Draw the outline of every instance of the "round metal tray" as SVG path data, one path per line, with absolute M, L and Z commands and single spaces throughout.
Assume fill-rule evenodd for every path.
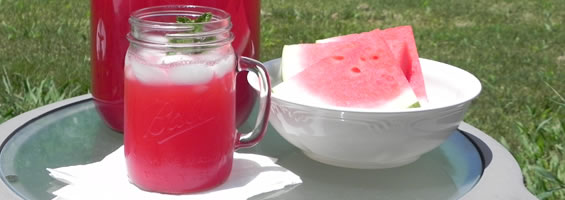
M 251 199 L 417 199 L 537 199 L 523 187 L 523 179 L 518 165 L 510 153 L 488 135 L 464 122 L 457 131 L 440 147 L 426 154 L 419 160 L 409 165 L 397 168 L 381 170 L 358 170 L 335 167 L 319 163 L 308 158 L 297 149 L 288 143 L 270 127 L 269 131 L 263 141 L 257 146 L 242 151 L 266 155 L 278 158 L 278 163 L 302 177 L 304 183 L 285 189 L 256 196 Z M 84 95 L 45 106 L 20 115 L 0 125 L 0 140 L 2 144 L 0 151 L 0 199 L 53 199 L 51 192 L 65 185 L 50 177 L 45 169 L 96 162 L 123 144 L 123 134 L 114 132 L 103 123 L 95 109 L 90 95 Z

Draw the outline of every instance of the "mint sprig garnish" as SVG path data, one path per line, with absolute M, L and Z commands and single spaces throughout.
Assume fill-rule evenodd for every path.
M 209 22 L 212 18 L 212 14 L 208 12 L 206 13 L 204 13 L 195 19 L 193 19 L 183 16 L 177 16 L 176 21 L 178 23 L 196 23 Z M 192 31 L 192 33 L 201 32 L 203 28 L 202 25 L 203 24 L 193 24 L 194 28 Z
M 182 24 L 188 24 L 193 27 L 193 29 L 185 32 L 188 33 L 195 33 L 202 32 L 203 30 L 203 24 L 199 24 L 205 22 L 210 22 L 213 16 L 210 12 L 205 12 L 207 13 L 204 13 L 198 17 L 193 19 L 188 17 L 182 16 L 177 16 L 176 18 L 176 22 Z M 170 44 L 171 43 L 193 43 L 210 41 L 214 38 L 195 38 L 183 39 L 175 38 L 169 39 Z M 202 50 L 195 50 L 194 53 L 201 53 L 204 51 Z M 167 55 L 172 55 L 177 54 L 174 52 L 168 52 Z
M 213 15 L 209 12 L 205 12 L 207 13 L 204 13 L 197 18 L 196 19 L 192 19 L 184 16 L 177 16 L 176 21 L 178 23 L 194 23 L 207 22 L 211 20 L 212 16 Z

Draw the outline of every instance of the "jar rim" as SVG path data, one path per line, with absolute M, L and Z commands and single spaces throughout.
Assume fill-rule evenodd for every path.
M 215 23 L 226 20 L 231 21 L 231 17 L 230 14 L 223 10 L 216 8 L 204 6 L 192 5 L 164 5 L 160 6 L 156 6 L 144 8 L 135 11 L 131 14 L 130 19 L 130 24 L 135 25 L 140 25 L 145 24 L 149 25 L 170 26 L 178 27 L 184 25 L 174 22 L 164 22 L 148 20 L 143 18 L 151 17 L 157 15 L 161 15 L 165 14 L 172 15 L 177 15 L 177 16 L 182 14 L 186 15 L 191 13 L 194 14 L 202 14 L 206 12 L 211 12 L 213 16 L 215 21 L 208 22 L 204 22 L 190 23 L 191 24 L 206 24 Z
M 128 40 L 135 44 L 153 48 L 187 47 L 204 46 L 221 46 L 232 42 L 235 36 L 230 31 L 232 26 L 230 14 L 220 9 L 205 6 L 187 5 L 163 5 L 144 8 L 133 12 L 129 20 L 131 25 L 131 31 L 127 35 Z M 224 35 L 214 40 L 196 43 L 174 43 L 154 41 L 145 40 L 136 35 L 144 33 L 134 33 L 138 29 L 147 30 L 156 30 L 166 32 L 176 32 L 165 36 L 172 36 L 178 38 L 198 38 Z M 167 21 L 149 20 L 146 18 L 157 19 L 161 19 L 155 17 L 172 16 L 188 16 L 193 17 L 201 15 L 209 11 L 212 15 L 212 19 L 208 22 L 188 23 L 178 23 L 175 21 Z M 191 32 L 198 25 L 216 27 L 213 29 L 200 32 Z

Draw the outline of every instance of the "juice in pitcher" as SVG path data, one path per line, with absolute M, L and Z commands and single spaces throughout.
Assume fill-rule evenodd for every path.
M 259 58 L 259 34 L 260 0 L 141 0 L 91 0 L 91 48 L 92 93 L 97 109 L 106 123 L 113 129 L 121 132 L 123 128 L 124 104 L 123 94 L 124 90 L 124 58 L 129 45 L 126 36 L 130 29 L 128 19 L 133 11 L 152 6 L 177 4 L 186 5 L 200 5 L 222 9 L 230 14 L 233 26 L 232 31 L 235 35 L 232 45 L 237 55 L 255 58 Z M 237 112 L 237 124 L 241 124 L 249 114 L 255 98 L 253 89 L 247 84 L 246 73 L 240 73 L 237 77 L 237 109 L 242 111 Z

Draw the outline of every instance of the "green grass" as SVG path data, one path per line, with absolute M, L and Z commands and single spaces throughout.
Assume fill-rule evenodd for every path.
M 280 57 L 283 44 L 311 42 L 321 38 L 401 25 L 413 25 L 420 56 L 455 65 L 476 75 L 483 83 L 483 90 L 464 120 L 484 131 L 505 145 L 514 155 L 522 167 L 528 189 L 543 199 L 565 199 L 565 98 L 565 26 L 565 3 L 561 0 L 509 0 L 505 1 L 497 0 L 458 1 L 454 0 L 378 0 L 368 1 L 352 0 L 347 1 L 327 0 L 262 0 L 262 61 Z M 7 120 L 16 115 L 38 106 L 87 92 L 89 88 L 89 50 L 89 1 L 69 0 L 64 1 L 44 0 L 0 0 L 0 102 L 0 121 Z

